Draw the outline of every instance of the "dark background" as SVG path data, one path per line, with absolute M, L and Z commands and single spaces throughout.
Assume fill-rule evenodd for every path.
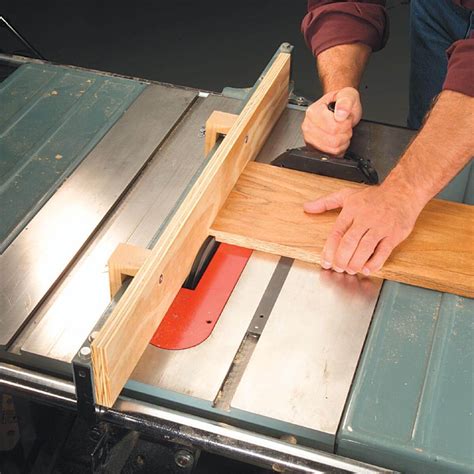
M 50 61 L 79 66 L 208 90 L 221 91 L 224 86 L 245 87 L 252 85 L 279 45 L 286 41 L 295 45 L 293 73 L 297 93 L 310 98 L 316 98 L 320 92 L 315 70 L 315 62 L 300 33 L 300 24 L 306 10 L 305 0 L 201 1 L 182 0 L 168 1 L 69 1 L 38 0 L 34 1 L 0 0 L 0 12 Z M 373 55 L 361 87 L 365 104 L 364 117 L 373 120 L 404 125 L 407 116 L 409 57 L 408 20 L 409 6 L 407 1 L 388 0 L 387 4 L 391 21 L 391 39 L 383 52 Z M 23 48 L 4 29 L 0 29 L 0 49 L 9 52 Z

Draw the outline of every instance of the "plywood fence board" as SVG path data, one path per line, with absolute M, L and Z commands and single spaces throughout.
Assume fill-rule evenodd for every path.
M 275 58 L 260 83 L 215 153 L 210 158 L 206 166 L 167 225 L 154 247 L 91 345 L 95 398 L 97 404 L 108 407 L 112 406 L 145 349 L 153 333 L 158 326 L 189 272 L 198 250 L 209 233 L 209 228 L 247 163 L 255 158 L 287 103 L 289 90 L 290 54 L 281 51 Z

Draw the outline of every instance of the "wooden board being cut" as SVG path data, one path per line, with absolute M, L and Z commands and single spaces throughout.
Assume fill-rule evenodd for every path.
M 249 163 L 217 217 L 210 232 L 220 241 L 319 264 L 324 243 L 337 217 L 338 211 L 332 211 L 319 215 L 310 215 L 303 212 L 303 203 L 346 187 L 358 188 L 362 185 L 257 163 Z M 422 287 L 474 298 L 474 267 L 473 262 L 474 210 L 472 206 L 433 199 L 423 210 L 411 235 L 396 248 L 384 266 L 375 276 Z

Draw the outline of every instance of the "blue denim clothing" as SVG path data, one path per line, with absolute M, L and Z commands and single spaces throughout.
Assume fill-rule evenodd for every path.
M 417 129 L 421 126 L 424 116 L 430 108 L 433 100 L 440 93 L 446 75 L 447 67 L 446 49 L 455 41 L 469 37 L 470 32 L 474 25 L 474 12 L 455 5 L 451 0 L 411 0 L 411 59 L 410 82 L 410 102 L 408 124 L 410 128 Z M 472 164 L 468 164 L 466 168 L 443 190 L 439 197 L 452 200 L 469 202 L 474 205 L 474 178 L 470 169 Z M 465 189 L 469 179 L 469 190 Z M 465 125 L 472 127 L 472 123 Z

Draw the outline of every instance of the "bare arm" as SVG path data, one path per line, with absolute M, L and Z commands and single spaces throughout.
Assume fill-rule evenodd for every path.
M 341 272 L 369 274 L 380 269 L 394 248 L 410 234 L 421 211 L 428 201 L 438 193 L 470 160 L 474 151 L 474 98 L 460 93 L 446 90 L 441 93 L 426 121 L 425 125 L 403 155 L 399 163 L 386 179 L 382 185 L 358 190 L 345 189 L 305 205 L 305 210 L 310 213 L 320 213 L 332 209 L 343 208 L 323 250 L 322 266 Z
M 467 164 L 474 154 L 474 98 L 455 91 L 445 90 L 440 94 L 423 127 L 400 160 L 398 164 L 383 183 L 382 187 L 388 189 L 405 189 L 424 206 L 428 201 L 444 188 L 455 175 Z
M 317 56 L 317 67 L 324 94 L 321 98 L 308 108 L 302 128 L 304 138 L 307 143 L 322 151 L 336 155 L 342 155 L 349 147 L 353 127 L 360 121 L 362 114 L 362 108 L 358 91 L 359 84 L 365 67 L 368 61 L 371 51 L 370 47 L 361 43 L 338 45 L 324 51 Z M 328 111 L 327 104 L 336 101 L 335 113 Z
M 358 89 L 362 75 L 367 64 L 371 51 L 367 45 L 360 43 L 350 44 L 335 46 L 320 53 L 317 57 L 317 67 L 324 94 L 342 89 L 346 87 L 350 87 Z

